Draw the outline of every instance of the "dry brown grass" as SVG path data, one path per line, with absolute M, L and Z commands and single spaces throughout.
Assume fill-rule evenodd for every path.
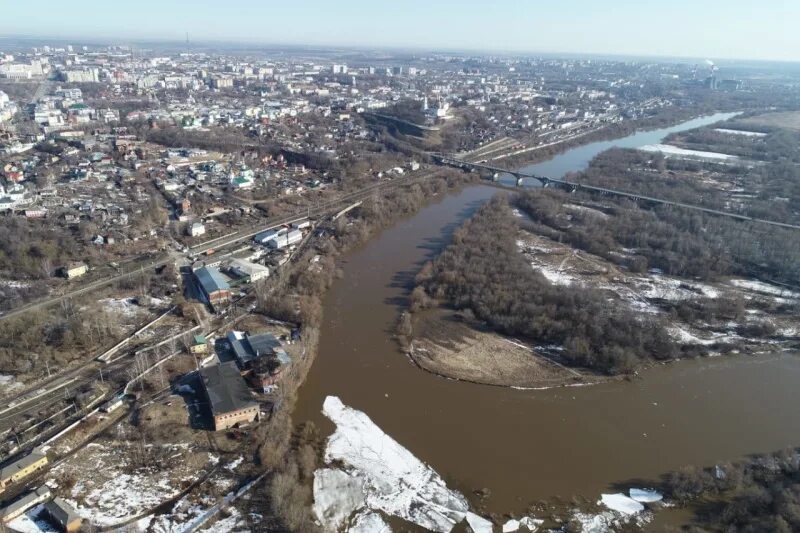
M 584 376 L 573 370 L 567 369 L 539 355 L 523 344 L 487 330 L 480 325 L 462 317 L 456 313 L 442 309 L 434 309 L 415 314 L 412 357 L 416 363 L 424 369 L 439 375 L 472 382 L 495 385 L 529 387 L 555 386 L 581 380 Z
M 755 127 L 773 127 L 786 129 L 796 131 L 800 131 L 800 111 L 791 111 L 789 112 L 781 112 L 767 113 L 739 120 L 738 122 L 744 125 L 751 125 Z

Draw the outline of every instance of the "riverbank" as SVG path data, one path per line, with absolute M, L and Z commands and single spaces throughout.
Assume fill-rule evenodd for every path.
M 341 274 L 337 267 L 337 258 L 349 251 L 356 249 L 380 231 L 415 213 L 431 202 L 473 181 L 474 176 L 446 169 L 438 170 L 402 186 L 379 192 L 371 199 L 341 218 L 318 227 L 315 238 L 275 285 L 265 284 L 258 293 L 258 312 L 267 316 L 300 324 L 304 355 L 293 364 L 277 392 L 279 405 L 268 424 L 259 425 L 256 436 L 258 463 L 269 472 L 258 489 L 269 505 L 271 527 L 310 531 L 318 530 L 311 515 L 311 486 L 315 469 L 321 459 L 323 442 L 315 425 L 293 416 L 298 390 L 304 384 L 317 356 L 319 344 L 319 332 L 324 320 L 322 301 L 331 285 Z
M 484 324 L 469 315 L 439 307 L 412 314 L 412 339 L 406 351 L 411 360 L 421 369 L 441 377 L 475 384 L 510 387 L 524 389 L 543 389 L 561 386 L 578 386 L 608 381 L 608 377 L 564 366 L 551 358 L 516 339 L 505 337 L 492 331 Z
M 708 107 L 699 109 L 670 109 L 669 113 L 661 114 L 643 119 L 622 121 L 593 130 L 577 134 L 569 138 L 546 144 L 526 148 L 507 155 L 498 156 L 494 155 L 488 159 L 492 161 L 501 161 L 505 167 L 515 169 L 524 169 L 529 166 L 544 162 L 568 151 L 589 144 L 606 141 L 612 141 L 631 136 L 639 132 L 646 132 L 670 128 L 686 122 L 712 116 L 721 112 Z M 563 174 L 547 177 L 560 178 Z
M 450 242 L 458 227 L 497 191 L 487 187 L 473 186 L 438 197 L 412 217 L 404 218 L 337 259 L 341 271 L 324 297 L 318 356 L 300 391 L 293 415 L 294 422 L 313 421 L 323 438 L 334 430 L 329 420 L 319 413 L 328 394 L 340 397 L 345 404 L 366 413 L 381 428 L 421 460 L 443 474 L 449 485 L 465 494 L 472 508 L 503 523 L 507 512 L 521 517 L 534 508 L 536 517 L 558 516 L 575 501 L 588 510 L 601 494 L 639 486 L 638 479 L 657 480 L 662 474 L 689 464 L 706 464 L 779 449 L 795 443 L 800 421 L 794 414 L 793 388 L 800 377 L 800 360 L 789 354 L 701 358 L 647 368 L 633 381 L 612 381 L 589 387 L 556 387 L 545 390 L 523 390 L 443 379 L 412 364 L 393 336 L 399 315 L 410 305 L 409 292 L 417 272 Z M 742 419 L 759 421 L 758 431 L 742 431 Z M 750 291 L 748 296 L 768 299 L 782 296 Z M 498 449 L 498 439 L 502 439 L 502 453 L 488 453 Z M 553 254 L 556 267 L 565 258 Z M 568 266 L 580 270 L 580 260 Z M 735 431 L 739 439 L 728 438 Z

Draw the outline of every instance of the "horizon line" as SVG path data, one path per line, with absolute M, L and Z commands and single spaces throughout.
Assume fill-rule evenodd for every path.
M 342 50 L 412 52 L 471 54 L 482 55 L 527 56 L 566 56 L 611 58 L 670 60 L 665 62 L 704 61 L 709 56 L 701 55 L 691 56 L 683 55 L 650 54 L 646 53 L 638 54 L 615 52 L 581 52 L 557 50 L 535 50 L 488 48 L 484 49 L 388 44 L 373 45 L 365 44 L 280 42 L 272 41 L 228 38 L 191 40 L 187 43 L 184 37 L 117 37 L 96 35 L 80 37 L 75 35 L 62 35 L 15 33 L 4 34 L 0 33 L 0 41 L 17 39 L 66 41 L 71 40 L 85 40 L 86 44 L 123 46 L 138 43 L 166 44 L 186 46 L 199 45 L 226 45 L 299 48 L 329 48 L 333 51 Z M 793 64 L 800 64 L 800 59 L 784 59 L 757 57 L 722 57 L 714 56 L 715 61 L 735 62 L 740 61 Z

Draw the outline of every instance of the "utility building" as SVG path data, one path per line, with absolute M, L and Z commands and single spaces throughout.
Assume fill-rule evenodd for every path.
M 10 485 L 19 481 L 39 470 L 48 464 L 48 458 L 39 448 L 35 448 L 31 453 L 12 463 L 0 469 L 0 492 L 4 490 Z
M 226 278 L 215 268 L 205 266 L 193 272 L 197 281 L 197 285 L 203 299 L 208 303 L 214 305 L 221 303 L 227 303 L 231 298 L 231 294 L 230 287 Z
M 248 424 L 258 419 L 259 411 L 259 406 L 253 399 L 250 391 L 239 371 L 235 361 L 228 362 L 203 368 L 200 371 L 204 391 L 210 407 L 215 431 L 224 430 L 235 426 Z

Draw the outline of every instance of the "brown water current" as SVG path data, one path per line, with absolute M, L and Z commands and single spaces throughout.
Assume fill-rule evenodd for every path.
M 795 354 L 719 357 L 671 364 L 650 369 L 634 381 L 544 390 L 520 390 L 471 384 L 439 378 L 415 367 L 393 341 L 392 331 L 419 266 L 449 242 L 452 231 L 498 190 L 483 186 L 473 186 L 432 203 L 416 215 L 395 225 L 343 259 L 344 277 L 335 282 L 325 299 L 319 353 L 299 396 L 294 421 L 314 420 L 326 434 L 333 428 L 320 412 L 325 395 L 337 395 L 348 405 L 365 412 L 383 430 L 440 473 L 451 486 L 470 496 L 472 491 L 488 487 L 492 493 L 486 504 L 492 512 L 520 512 L 536 500 L 582 495 L 593 500 L 616 484 L 641 479 L 657 479 L 661 474 L 688 464 L 702 465 L 800 445 L 800 417 L 799 410 L 800 358 Z

